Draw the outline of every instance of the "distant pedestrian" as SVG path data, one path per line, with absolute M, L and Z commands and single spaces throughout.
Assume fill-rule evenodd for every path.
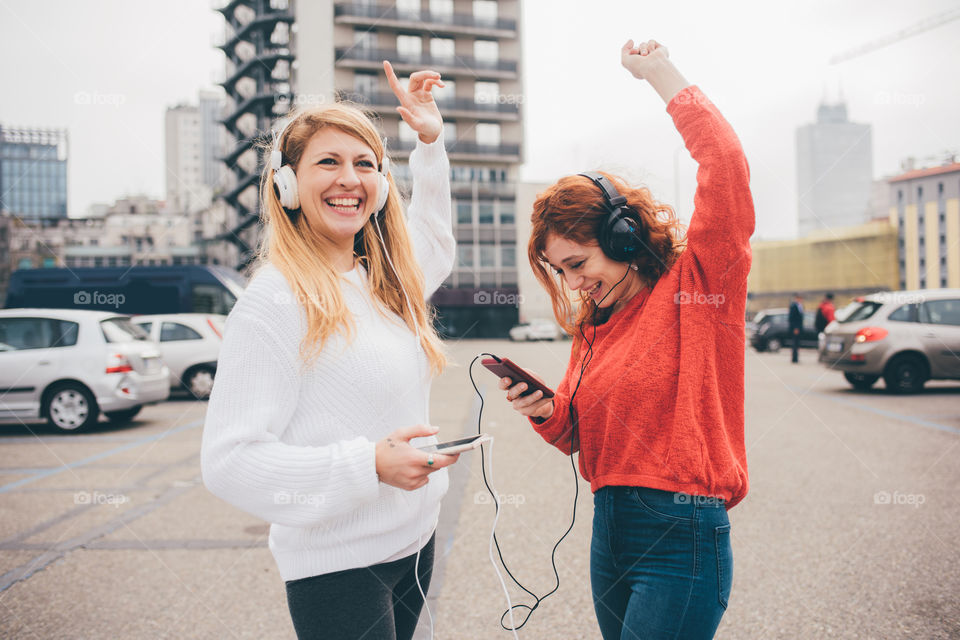
M 795 293 L 793 301 L 790 306 L 788 320 L 789 329 L 792 336 L 792 363 L 798 363 L 798 352 L 803 326 L 804 311 L 802 298 L 799 293 Z
M 834 320 L 835 314 L 835 307 L 833 301 L 834 293 L 827 293 L 818 308 L 815 323 L 815 328 L 818 334 L 824 331 L 827 326 Z

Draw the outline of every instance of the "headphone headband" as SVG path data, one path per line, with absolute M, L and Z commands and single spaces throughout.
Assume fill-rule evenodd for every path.
M 597 172 L 583 172 L 577 175 L 586 177 L 595 183 L 603 192 L 604 197 L 609 209 L 622 206 L 626 203 L 626 198 L 619 194 L 612 182 L 605 176 Z
M 613 260 L 621 262 L 632 262 L 636 259 L 641 247 L 647 247 L 643 240 L 644 230 L 636 213 L 628 204 L 626 198 L 619 193 L 611 180 L 598 172 L 584 172 L 577 175 L 588 178 L 601 189 L 605 207 L 608 212 L 607 216 L 602 222 L 598 231 L 598 242 L 604 253 Z

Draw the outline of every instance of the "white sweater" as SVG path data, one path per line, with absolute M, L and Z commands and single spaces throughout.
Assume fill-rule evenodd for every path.
M 285 581 L 386 562 L 416 553 L 418 540 L 425 545 L 436 526 L 441 500 L 449 485 L 446 469 L 433 472 L 427 485 L 412 493 L 378 482 L 375 465 L 375 443 L 398 428 L 430 423 L 428 413 L 431 376 L 426 356 L 400 318 L 375 306 L 362 265 L 342 275 L 341 290 L 356 324 L 351 342 L 338 335 L 330 338 L 312 368 L 302 372 L 298 352 L 306 330 L 305 314 L 280 271 L 268 264 L 255 275 L 229 315 L 204 428 L 201 459 L 203 480 L 208 490 L 233 505 L 271 523 L 269 546 Z M 449 167 L 442 138 L 429 145 L 418 143 L 409 160 L 414 185 L 407 218 L 417 259 L 424 273 L 427 297 L 437 290 L 452 268 L 456 246 L 451 229 Z M 437 442 L 431 437 L 411 440 L 414 447 Z

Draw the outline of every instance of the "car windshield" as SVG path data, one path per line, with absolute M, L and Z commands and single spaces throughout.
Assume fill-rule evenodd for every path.
M 107 343 L 129 342 L 135 340 L 148 340 L 148 335 L 142 328 L 132 323 L 127 317 L 114 317 L 101 321 L 100 325 L 105 339 Z
M 865 320 L 871 317 L 882 306 L 881 302 L 862 300 L 855 300 L 839 310 L 835 311 L 835 320 L 840 323 L 847 323 Z

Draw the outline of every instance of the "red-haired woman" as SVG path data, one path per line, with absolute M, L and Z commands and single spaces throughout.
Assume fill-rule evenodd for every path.
M 500 385 L 517 411 L 529 417 L 538 434 L 565 453 L 579 452 L 579 471 L 591 484 L 595 499 L 591 557 L 591 580 L 596 614 L 604 638 L 712 638 L 727 606 L 732 582 L 732 557 L 727 510 L 742 500 L 748 488 L 744 433 L 744 318 L 754 216 L 746 158 L 732 128 L 698 88 L 689 84 L 669 60 L 666 48 L 652 40 L 635 46 L 631 40 L 622 49 L 622 63 L 637 79 L 646 80 L 658 92 L 698 167 L 694 214 L 684 238 L 672 208 L 655 201 L 647 189 L 631 187 L 612 174 L 565 176 L 539 196 L 534 206 L 528 255 L 534 272 L 551 297 L 556 318 L 575 337 L 567 371 L 553 399 L 543 399 L 539 392 L 521 397 L 527 385 L 502 378 Z M 573 314 L 569 292 L 577 292 L 581 303 Z

